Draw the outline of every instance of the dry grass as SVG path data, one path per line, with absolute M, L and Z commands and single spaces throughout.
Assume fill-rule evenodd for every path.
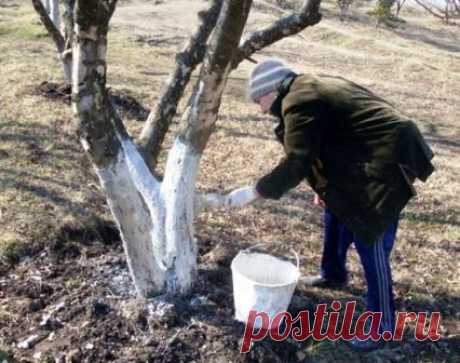
M 319 25 L 303 32 L 303 38 L 295 36 L 263 51 L 257 58 L 274 55 L 284 58 L 302 71 L 341 75 L 367 86 L 393 102 L 405 113 L 415 119 L 435 152 L 436 173 L 424 184 L 418 184 L 419 196 L 405 209 L 392 259 L 398 308 L 402 310 L 439 310 L 443 315 L 443 334 L 459 335 L 460 290 L 458 261 L 460 234 L 460 135 L 457 118 L 460 113 L 460 28 L 446 26 L 413 10 L 401 13 L 406 22 L 395 29 L 377 28 L 363 8 L 355 9 L 351 21 L 339 23 L 334 5 L 326 2 L 323 21 Z M 16 1 L 0 5 L 0 70 L 0 215 L 1 221 L 0 248 L 10 253 L 16 247 L 46 241 L 65 221 L 72 220 L 83 224 L 95 215 L 110 218 L 105 203 L 91 169 L 76 140 L 72 126 L 70 109 L 63 104 L 44 99 L 34 93 L 34 88 L 44 80 L 61 81 L 62 73 L 51 42 L 45 35 L 28 1 Z M 247 103 L 244 96 L 246 75 L 249 65 L 244 63 L 228 83 L 216 131 L 203 158 L 199 181 L 200 189 L 226 190 L 252 182 L 273 167 L 282 154 L 271 133 L 272 124 L 260 116 L 256 107 Z M 312 193 L 304 184 L 278 202 L 267 201 L 241 211 L 204 214 L 197 222 L 197 238 L 209 237 L 216 241 L 233 242 L 276 241 L 286 247 L 292 246 L 300 252 L 303 273 L 317 271 L 321 249 L 321 210 L 311 204 Z M 130 12 L 131 1 L 119 8 L 110 35 L 109 62 L 109 83 L 112 88 L 126 89 L 146 105 L 153 105 L 161 85 L 172 65 L 171 59 L 192 25 L 188 23 L 154 22 L 154 18 L 141 21 Z M 364 284 L 356 253 L 351 252 L 349 264 L 352 277 L 351 290 L 340 293 L 313 289 L 300 292 L 315 301 L 355 298 L 355 292 L 362 293 Z M 323 361 L 363 360 L 362 356 L 331 347 L 329 342 L 307 347 L 306 356 Z M 170 40 L 156 48 L 135 41 L 137 36 L 151 34 L 167 34 Z M 424 346 L 416 361 L 433 361 L 439 352 Z M 274 15 L 251 16 L 251 28 L 260 23 L 269 23 Z M 143 124 L 132 120 L 125 120 L 131 133 L 138 133 Z M 375 355 L 372 360 L 385 361 L 398 358 Z M 451 346 L 441 355 L 445 360 Z

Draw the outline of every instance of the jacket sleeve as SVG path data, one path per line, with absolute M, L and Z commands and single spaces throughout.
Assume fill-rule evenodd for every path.
M 257 192 L 264 198 L 274 199 L 278 199 L 286 192 L 292 188 L 296 187 L 307 175 L 311 167 L 313 160 L 318 157 L 320 150 L 324 125 L 322 125 L 320 106 L 317 102 L 304 103 L 288 108 L 283 116 L 285 125 L 284 146 L 286 155 L 272 171 L 257 181 L 256 188 Z

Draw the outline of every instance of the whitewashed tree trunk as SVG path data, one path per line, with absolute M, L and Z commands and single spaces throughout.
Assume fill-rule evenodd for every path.
M 49 3 L 48 12 L 53 23 L 58 31 L 60 28 L 60 16 L 59 1 L 57 0 L 48 0 Z
M 281 37 L 282 25 L 293 25 L 286 33 L 293 32 L 307 22 L 315 23 L 319 21 L 317 11 L 320 0 L 313 0 L 313 5 L 305 6 L 307 16 L 294 16 L 282 22 L 276 27 L 248 38 L 239 49 L 239 43 L 251 4 L 251 0 L 223 0 L 219 17 L 206 50 L 198 81 L 182 119 L 182 127 L 168 155 L 163 181 L 159 180 L 151 171 L 145 156 L 130 138 L 110 101 L 106 87 L 106 60 L 108 24 L 116 5 L 116 0 L 77 0 L 71 20 L 65 22 L 67 27 L 72 24 L 74 33 L 67 39 L 73 39 L 72 96 L 73 112 L 78 123 L 79 137 L 83 147 L 89 156 L 106 194 L 109 207 L 120 231 L 129 267 L 138 295 L 146 297 L 158 294 L 184 295 L 190 292 L 197 275 L 197 248 L 194 237 L 196 182 L 201 156 L 215 125 L 223 91 L 229 74 L 236 64 L 257 49 L 257 44 L 268 44 Z M 203 44 L 209 33 L 209 29 L 204 27 L 198 43 Z M 210 16 L 209 21 L 217 21 Z
M 165 260 L 167 268 L 166 287 L 169 292 L 178 293 L 187 293 L 191 289 L 197 273 L 197 249 L 194 234 L 193 222 L 195 217 L 194 212 L 194 202 L 196 179 L 200 159 L 200 155 L 178 137 L 169 153 L 161 190 L 166 212 L 164 223 L 165 227 L 165 239 L 166 243 Z
M 167 267 L 164 260 L 165 252 L 165 243 L 164 222 L 165 216 L 164 203 L 160 194 L 161 185 L 152 174 L 134 144 L 130 139 L 112 106 L 106 88 L 106 60 L 108 23 L 115 6 L 115 2 L 109 3 L 109 7 L 103 7 L 89 1 L 77 1 L 73 50 L 72 89 L 73 110 L 79 125 L 79 136 L 84 149 L 89 154 L 94 168 L 106 193 L 109 206 L 120 231 L 128 264 L 137 292 L 141 296 L 149 296 L 163 292 L 165 288 L 165 278 Z
M 163 293 L 175 295 L 189 293 L 196 276 L 197 267 L 196 263 L 197 253 L 193 230 L 195 183 L 199 160 L 197 155 L 178 140 L 170 152 L 165 179 L 161 184 L 154 178 L 133 142 L 117 133 L 121 146 L 116 157 L 105 167 L 94 165 L 96 172 L 105 191 L 110 208 L 121 234 L 129 268 L 138 294 L 145 297 Z M 87 142 L 83 138 L 82 143 L 88 150 Z
M 69 58 L 66 54 L 64 55 L 60 55 L 60 57 L 62 60 L 62 64 L 64 76 L 66 82 L 71 83 L 72 75 L 72 59 L 71 54 Z
M 50 10 L 50 0 L 42 0 L 43 5 L 48 14 L 49 14 Z
M 200 83 L 192 96 L 189 111 L 183 116 L 184 130 L 177 138 L 169 154 L 162 184 L 153 176 L 143 158 L 127 134 L 109 102 L 105 86 L 106 74 L 106 38 L 110 13 L 88 1 L 76 2 L 74 58 L 72 92 L 74 114 L 78 119 L 82 145 L 90 156 L 94 167 L 106 192 L 109 206 L 120 230 L 129 266 L 138 292 L 142 297 L 160 293 L 177 294 L 188 294 L 195 280 L 197 268 L 197 251 L 193 232 L 195 188 L 200 158 L 216 120 L 222 94 L 231 66 L 231 57 L 238 45 L 251 4 L 250 0 L 225 0 L 218 21 L 219 30 L 214 32 L 200 76 Z M 100 24 L 100 20 L 105 18 L 106 23 Z
M 64 76 L 67 83 L 71 83 L 72 75 L 72 42 L 73 22 L 73 12 L 75 0 L 64 0 L 63 2 L 65 11 L 63 12 L 65 26 L 64 35 L 61 31 L 60 26 L 60 17 L 59 4 L 58 0 L 31 0 L 33 7 L 39 15 L 42 22 L 56 45 L 58 57 L 62 63 Z
M 200 159 L 216 121 L 223 91 L 232 66 L 231 59 L 238 46 L 249 11 L 251 4 L 251 0 L 238 0 L 234 1 L 224 1 L 221 13 L 207 53 L 201 71 L 199 82 L 191 98 L 189 107 L 182 120 L 183 130 L 176 138 L 173 146 L 168 155 L 162 189 L 166 210 L 165 228 L 166 236 L 166 258 L 168 270 L 166 288 L 168 292 L 183 294 L 189 292 L 195 278 L 196 272 L 197 249 L 195 244 L 193 231 L 195 188 Z
M 160 202 L 158 192 L 159 186 L 150 173 L 145 173 L 145 164 L 130 140 L 124 139 L 118 155 L 107 167 L 94 167 L 106 194 L 110 209 L 120 231 L 129 269 L 133 278 L 138 296 L 149 296 L 161 291 L 164 284 L 164 269 L 161 261 L 156 260 L 162 256 L 163 250 L 162 244 L 155 247 L 152 241 L 161 241 L 162 234 L 156 230 L 161 224 Z M 140 193 L 140 189 L 149 193 Z

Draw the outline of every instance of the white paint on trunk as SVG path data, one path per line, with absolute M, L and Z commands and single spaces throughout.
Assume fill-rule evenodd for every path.
M 73 50 L 72 76 L 72 89 L 76 91 L 79 89 L 79 84 L 85 79 L 86 75 L 86 68 L 83 64 L 83 59 L 82 59 L 80 47 L 78 45 L 74 45 Z M 78 35 L 78 25 L 75 25 L 75 31 Z M 77 102 L 73 102 L 73 106 L 77 106 Z
M 180 69 L 182 76 L 182 77 L 186 75 L 190 70 L 190 67 L 183 64 L 182 64 L 180 68 Z
M 50 8 L 50 0 L 42 0 L 43 5 L 48 14 L 49 14 Z
M 65 57 L 60 57 L 62 61 L 64 76 L 67 82 L 70 83 L 71 83 L 72 77 L 72 62 L 70 61 Z
M 111 165 L 105 168 L 95 168 L 101 184 L 106 192 L 108 203 L 121 234 L 129 268 L 135 284 L 137 293 L 142 296 L 147 296 L 161 292 L 164 288 L 164 269 L 157 262 L 152 242 L 153 230 L 157 227 L 154 223 L 150 212 L 153 202 L 148 205 L 145 201 L 143 195 L 137 190 L 142 183 L 139 179 L 143 173 L 133 172 L 133 164 L 136 160 L 136 156 L 125 154 L 134 152 L 128 147 L 127 151 L 121 148 L 119 154 Z M 146 183 L 157 188 L 159 184 L 154 184 L 151 180 Z M 137 150 L 133 151 L 138 155 Z
M 145 162 L 133 142 L 127 138 L 123 138 L 119 136 L 119 137 L 126 160 L 130 175 L 132 176 L 136 188 L 143 198 L 147 203 L 154 202 L 158 202 L 160 183 L 154 178 Z
M 60 18 L 59 1 L 57 0 L 49 0 L 49 14 L 50 18 L 58 31 L 60 31 Z
M 133 142 L 128 139 L 123 139 L 119 136 L 120 141 L 127 161 L 127 165 L 132 179 L 135 186 L 142 198 L 153 222 L 153 227 L 150 233 L 151 241 L 156 262 L 163 270 L 168 269 L 163 259 L 166 253 L 164 225 L 165 223 L 165 205 L 160 190 L 161 184 L 155 179 Z
M 197 250 L 194 238 L 193 220 L 194 216 L 194 199 L 196 178 L 200 159 L 200 155 L 194 151 L 190 144 L 186 144 L 178 137 L 169 153 L 165 171 L 165 176 L 162 185 L 162 192 L 164 196 L 164 202 L 167 207 L 165 224 L 166 240 L 166 256 L 165 260 L 168 270 L 166 277 L 167 291 L 175 293 L 185 293 L 190 290 L 197 271 Z

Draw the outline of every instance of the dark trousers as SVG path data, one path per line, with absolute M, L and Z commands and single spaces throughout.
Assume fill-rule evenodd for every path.
M 340 282 L 347 281 L 346 258 L 347 251 L 352 241 L 354 243 L 363 267 L 367 284 L 366 307 L 368 311 L 378 312 L 382 312 L 382 321 L 380 327 L 380 332 L 387 331 L 393 331 L 395 323 L 394 310 L 394 299 L 392 287 L 392 280 L 389 259 L 396 235 L 398 222 L 391 224 L 377 241 L 370 245 L 363 242 L 354 234 L 350 231 L 326 208 L 324 216 L 325 229 L 323 253 L 321 267 L 321 273 L 324 278 Z

